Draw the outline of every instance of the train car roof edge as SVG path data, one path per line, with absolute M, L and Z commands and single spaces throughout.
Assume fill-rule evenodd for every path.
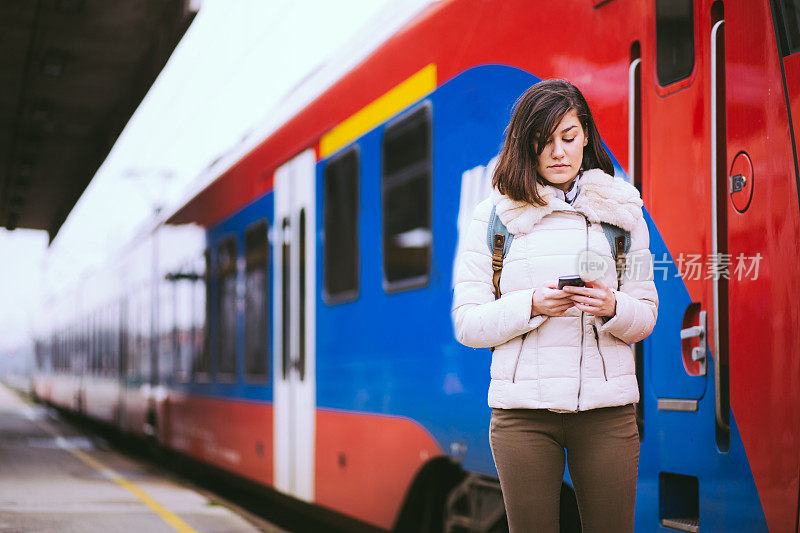
M 238 144 L 233 145 L 186 187 L 179 200 L 171 203 L 156 216 L 152 224 L 139 231 L 147 234 L 159 226 L 170 222 L 185 208 L 249 153 L 266 141 L 312 102 L 324 95 L 326 91 L 380 48 L 387 40 L 405 27 L 430 6 L 447 0 L 420 0 L 417 4 L 390 3 L 365 24 L 343 45 L 314 68 L 294 86 L 264 115 L 268 117 L 246 134 Z M 287 161 L 293 154 L 286 154 Z

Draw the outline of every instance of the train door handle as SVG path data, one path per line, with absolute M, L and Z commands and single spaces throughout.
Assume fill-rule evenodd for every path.
M 699 363 L 700 367 L 700 375 L 707 375 L 707 369 L 706 350 L 707 344 L 706 311 L 699 311 L 699 325 L 688 327 L 680 330 L 680 336 L 681 340 L 699 337 L 699 345 L 691 350 L 691 358 Z

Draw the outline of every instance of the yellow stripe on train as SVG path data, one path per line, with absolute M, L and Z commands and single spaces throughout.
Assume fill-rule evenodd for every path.
M 326 157 L 384 121 L 413 102 L 430 93 L 436 88 L 437 79 L 436 64 L 430 63 L 340 123 L 322 136 L 320 140 L 320 158 Z

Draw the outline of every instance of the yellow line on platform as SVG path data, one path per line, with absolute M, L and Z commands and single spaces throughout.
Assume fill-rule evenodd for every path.
M 56 439 L 58 446 L 100 473 L 105 477 L 133 494 L 143 503 L 174 529 L 180 533 L 198 533 L 187 524 L 178 516 L 164 507 L 143 490 L 120 474 L 71 444 L 54 428 L 50 424 L 36 420 L 31 420 L 39 427 L 52 435 Z

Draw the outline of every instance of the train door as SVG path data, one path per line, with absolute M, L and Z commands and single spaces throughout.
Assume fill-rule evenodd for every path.
M 654 255 L 654 278 L 660 294 L 658 326 L 646 342 L 645 370 L 650 387 L 657 398 L 657 412 L 672 411 L 695 413 L 708 388 L 707 357 L 707 298 L 706 260 L 711 250 L 709 235 L 712 217 L 709 197 L 708 150 L 698 150 L 697 146 L 708 146 L 706 123 L 702 118 L 707 100 L 706 88 L 708 47 L 697 45 L 706 35 L 698 35 L 696 20 L 702 3 L 685 0 L 676 2 L 655 1 L 654 47 L 655 57 L 645 55 L 642 68 L 642 137 L 641 186 L 645 204 L 653 220 L 659 221 L 658 227 L 651 226 L 651 250 Z
M 316 197 L 315 185 L 316 159 L 314 151 L 309 148 L 279 168 L 275 174 L 275 212 L 273 248 L 274 268 L 274 365 L 274 481 L 276 489 L 307 501 L 312 501 L 314 496 L 315 390 L 315 296 L 316 292 L 315 223 Z

